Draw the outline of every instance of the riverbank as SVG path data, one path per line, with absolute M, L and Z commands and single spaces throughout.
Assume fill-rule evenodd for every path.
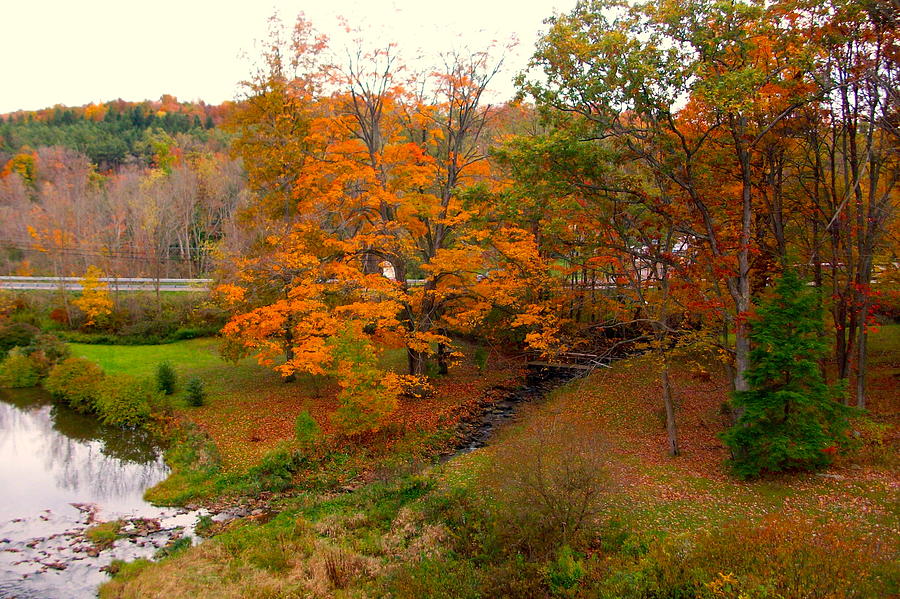
M 147 559 L 184 536 L 189 536 L 203 512 L 151 506 L 141 498 L 146 488 L 166 478 L 168 470 L 162 460 L 162 449 L 149 432 L 101 425 L 100 421 L 53 402 L 48 394 L 40 389 L 0 390 L 0 488 L 4 489 L 0 512 L 0 596 L 19 599 L 48 598 L 88 599 L 95 596 L 97 586 L 108 578 L 102 570 L 117 560 Z
M 860 446 L 826 471 L 745 482 L 731 478 L 723 465 L 725 451 L 716 434 L 725 426 L 720 409 L 729 385 L 714 369 L 699 377 L 690 362 L 672 364 L 683 456 L 668 458 L 658 382 L 650 364 L 643 357 L 624 361 L 553 391 L 547 401 L 531 404 L 486 447 L 416 473 L 395 473 L 348 493 L 306 492 L 278 500 L 280 514 L 268 523 L 237 522 L 207 542 L 176 557 L 134 570 L 104 586 L 101 597 L 325 597 L 463 598 L 492 597 L 752 597 L 882 597 L 898 592 L 900 554 L 895 540 L 900 536 L 900 483 L 896 461 L 898 417 L 896 378 L 900 368 L 895 326 L 873 336 L 872 415 L 855 421 Z

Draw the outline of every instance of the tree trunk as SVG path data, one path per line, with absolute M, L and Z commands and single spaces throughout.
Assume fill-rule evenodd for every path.
M 426 365 L 425 354 L 407 347 L 408 367 L 409 375 L 420 376 L 424 376 L 426 373 Z
M 437 356 L 439 372 L 440 375 L 447 375 L 449 370 L 449 363 L 448 359 L 450 352 L 448 346 L 439 342 L 437 350 Z M 438 331 L 442 335 L 446 335 L 446 331 L 442 329 Z
M 740 247 L 738 255 L 738 272 L 730 288 L 736 309 L 735 336 L 735 370 L 734 387 L 736 391 L 747 391 L 748 386 L 744 376 L 750 365 L 750 343 L 745 319 L 749 313 L 751 301 L 750 270 L 750 248 L 752 221 L 752 188 L 753 184 L 750 149 L 744 146 L 743 137 L 746 126 L 746 117 L 740 116 L 732 132 L 741 169 L 742 191 L 742 201 Z M 741 414 L 735 414 L 736 419 Z
M 668 448 L 670 456 L 678 456 L 680 452 L 678 441 L 674 406 L 669 375 L 669 365 L 668 358 L 663 351 L 663 368 L 662 372 L 663 398 L 666 415 L 666 425 L 668 440 Z
M 865 325 L 865 321 L 867 313 L 867 304 L 864 304 L 860 312 L 860 323 L 858 327 L 857 360 L 856 399 L 857 408 L 866 409 L 867 349 L 867 331 Z
M 292 319 L 288 317 L 285 324 L 284 334 L 285 338 L 285 358 L 287 363 L 294 359 L 295 355 L 293 347 L 293 333 L 292 329 L 293 325 Z M 284 375 L 282 379 L 284 383 L 290 383 L 296 381 L 296 374 L 292 372 L 288 375 Z

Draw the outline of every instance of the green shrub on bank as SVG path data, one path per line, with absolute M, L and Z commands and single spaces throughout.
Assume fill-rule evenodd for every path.
M 295 420 L 295 438 L 303 449 L 309 449 L 319 438 L 321 434 L 320 428 L 315 420 L 310 414 L 308 410 L 302 410 Z
M 9 322 L 5 323 L 0 323 L 0 358 L 3 358 L 13 347 L 26 347 L 31 345 L 35 338 L 40 334 L 40 330 L 32 325 L 20 322 Z
M 106 424 L 127 427 L 138 427 L 147 422 L 151 413 L 151 405 L 158 402 L 159 392 L 151 381 L 137 379 L 128 375 L 121 374 L 109 376 L 101 383 L 96 401 L 96 410 L 101 421 Z
M 298 469 L 304 458 L 286 446 L 282 446 L 266 454 L 258 465 L 251 467 L 248 471 L 248 479 L 258 486 L 258 490 L 263 490 L 280 492 L 286 490 L 291 486 L 294 474 Z
M 157 386 L 160 391 L 167 395 L 171 395 L 174 393 L 177 381 L 177 376 L 173 367 L 167 362 L 163 362 L 158 365 L 156 375 Z
M 205 402 L 206 394 L 202 380 L 197 377 L 193 377 L 188 382 L 186 388 L 187 404 L 193 407 L 198 407 L 203 406 Z
M 101 368 L 91 361 L 81 358 L 73 357 L 65 360 L 52 367 L 44 384 L 45 389 L 58 399 L 62 401 L 74 409 L 83 413 L 94 411 L 100 385 L 105 376 Z
M 36 386 L 40 382 L 41 374 L 39 369 L 32 360 L 21 348 L 17 347 L 10 351 L 0 364 L 0 388 L 24 388 Z
M 68 345 L 58 337 L 50 333 L 42 333 L 35 337 L 30 345 L 24 348 L 24 353 L 26 353 L 34 366 L 38 370 L 40 378 L 46 377 L 52 367 L 70 356 L 70 350 Z

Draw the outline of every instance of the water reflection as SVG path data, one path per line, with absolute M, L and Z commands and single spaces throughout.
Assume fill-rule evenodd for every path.
M 146 431 L 125 430 L 101 425 L 94 419 L 52 403 L 48 395 L 40 390 L 0 391 L 0 487 L 3 497 L 0 507 L 0 521 L 27 516 L 39 509 L 64 509 L 71 503 L 98 503 L 113 511 L 127 510 L 144 505 L 142 494 L 145 489 L 166 477 L 167 469 L 162 461 L 160 448 Z

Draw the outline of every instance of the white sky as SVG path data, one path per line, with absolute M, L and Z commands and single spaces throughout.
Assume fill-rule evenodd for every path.
M 60 104 L 75 106 L 121 98 L 128 101 L 155 100 L 167 92 L 185 101 L 201 99 L 212 104 L 236 98 L 238 82 L 250 74 L 250 65 L 241 53 L 255 54 L 253 41 L 266 38 L 267 18 L 277 10 L 284 21 L 290 24 L 301 10 L 322 33 L 340 37 L 337 16 L 345 16 L 351 25 L 372 29 L 376 41 L 396 41 L 402 50 L 430 55 L 459 46 L 481 49 L 493 39 L 507 40 L 514 35 L 520 40 L 517 48 L 507 56 L 505 71 L 493 82 L 497 100 L 513 95 L 512 76 L 525 66 L 544 18 L 572 8 L 576 0 L 451 0 L 446 2 L 399 0 L 372 1 L 348 0 L 241 0 L 159 0 L 152 2 L 129 0 L 32 0 L 25 2 L 4 2 L 0 14 L 0 56 L 4 57 L 0 90 L 0 114 L 20 109 L 33 110 Z

